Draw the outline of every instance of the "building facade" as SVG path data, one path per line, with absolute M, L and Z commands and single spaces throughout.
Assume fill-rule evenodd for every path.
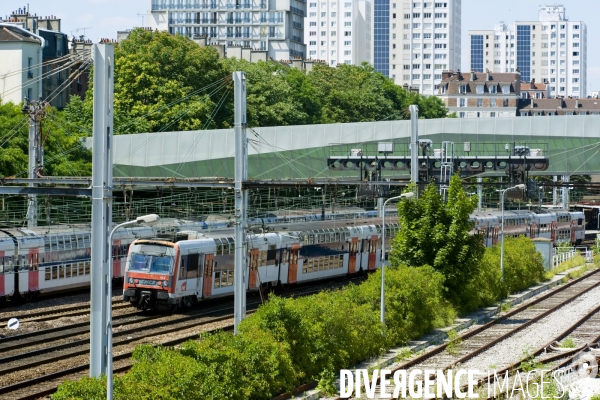
M 551 97 L 586 97 L 587 73 L 587 26 L 581 21 L 569 21 L 566 15 L 565 6 L 539 6 L 539 21 L 531 22 L 515 22 L 515 28 L 517 35 L 517 65 L 525 82 L 534 79 L 539 82 L 548 82 Z
M 438 89 L 437 93 L 451 113 L 456 112 L 458 118 L 513 117 L 517 115 L 518 104 L 520 97 L 520 84 L 521 79 L 519 73 L 486 73 L 476 72 L 464 73 L 447 71 L 442 73 L 443 77 Z
M 485 72 L 487 71 L 501 73 L 515 72 L 516 64 L 515 33 L 513 28 L 503 22 L 501 22 L 495 26 L 493 30 L 473 30 L 468 32 L 470 49 L 468 53 L 469 57 L 468 63 L 471 71 L 480 72 Z
M 346 64 L 359 65 L 363 62 L 372 63 L 371 23 L 371 2 L 366 0 L 328 0 L 322 1 L 314 0 L 308 3 L 307 17 L 305 21 L 305 43 L 307 47 L 308 58 L 322 60 L 332 67 L 338 64 Z
M 552 98 L 554 99 L 532 99 L 528 100 L 521 100 L 520 102 L 518 115 L 523 116 L 545 116 L 568 115 L 600 115 L 600 101 L 596 99 Z
M 304 41 L 304 18 L 306 14 L 306 3 L 299 0 L 151 0 L 151 13 L 149 25 L 152 29 L 166 30 L 173 34 L 178 34 L 192 37 L 207 36 L 212 44 L 250 48 L 268 51 L 268 56 L 276 60 L 290 60 L 295 57 L 306 57 Z
M 44 39 L 44 45 L 42 51 L 42 61 L 44 65 L 39 67 L 43 69 L 36 80 L 41 82 L 41 93 L 30 99 L 38 100 L 40 97 L 58 109 L 62 109 L 67 104 L 70 92 L 68 84 L 66 82 L 70 75 L 71 71 L 71 66 L 66 65 L 71 61 L 66 57 L 69 53 L 68 44 L 68 38 L 66 34 L 61 32 L 61 20 L 55 16 L 38 16 L 29 12 L 26 8 L 21 8 L 12 12 L 6 19 L 5 23 L 14 25 L 32 33 Z
M 587 97 L 587 26 L 581 21 L 569 21 L 566 15 L 565 7 L 561 5 L 539 6 L 538 21 L 517 21 L 512 28 L 503 23 L 497 25 L 493 31 L 469 31 L 470 56 L 469 65 L 473 71 L 511 72 L 520 71 L 523 82 L 534 82 L 547 83 L 550 97 Z
M 389 50 L 390 60 L 389 76 L 399 85 L 405 85 L 418 88 L 420 93 L 426 95 L 435 95 L 442 78 L 442 71 L 460 69 L 461 43 L 461 0 L 429 1 L 396 1 L 392 0 L 390 14 L 390 46 Z
M 0 101 L 4 103 L 11 102 L 18 104 L 27 98 L 36 100 L 42 95 L 42 50 L 45 43 L 43 38 L 30 32 L 23 28 L 14 24 L 0 23 L 0 57 L 2 61 L 0 65 Z

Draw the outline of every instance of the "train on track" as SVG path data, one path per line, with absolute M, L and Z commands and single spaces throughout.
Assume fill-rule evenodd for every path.
M 153 226 L 137 226 L 116 231 L 113 237 L 113 275 L 115 279 L 128 278 L 124 281 L 125 299 L 141 307 L 163 304 L 177 306 L 205 298 L 232 293 L 234 251 L 232 217 L 213 215 L 200 222 L 174 219 L 166 219 Z M 295 210 L 261 214 L 249 218 L 249 225 L 255 233 L 249 235 L 248 266 L 248 288 L 253 291 L 260 285 L 290 284 L 376 269 L 380 266 L 381 250 L 381 224 L 376 211 L 357 208 L 342 208 L 332 211 Z M 81 289 L 90 284 L 91 229 L 88 225 L 74 226 L 50 226 L 27 229 L 22 228 L 0 229 L 0 302 L 14 297 L 29 300 L 41 294 Z M 505 211 L 505 235 L 550 238 L 557 244 L 561 242 L 578 243 L 584 238 L 584 213 L 556 210 L 541 214 L 525 211 Z M 483 233 L 487 247 L 496 244 L 500 230 L 500 212 L 472 214 L 474 233 Z M 389 240 L 398 228 L 395 206 L 386 209 L 386 253 L 389 248 Z
M 249 234 L 247 238 L 246 290 L 251 291 L 279 285 L 289 285 L 355 274 L 361 271 L 371 271 L 381 267 L 382 251 L 386 253 L 383 258 L 387 259 L 391 241 L 399 227 L 396 217 L 391 216 L 382 227 L 380 218 L 364 218 L 349 220 L 332 219 L 324 221 L 310 218 L 309 222 L 281 223 L 270 226 L 268 232 Z M 142 239 L 134 241 L 130 247 L 124 276 L 123 299 L 141 309 L 172 309 L 189 306 L 204 299 L 232 295 L 234 286 L 234 254 L 241 249 L 235 245 L 233 229 L 227 227 L 209 232 L 180 232 L 180 241 L 167 241 L 159 239 Z M 563 243 L 579 244 L 585 237 L 584 213 L 554 210 L 539 214 L 529 211 L 504 211 L 504 235 L 548 238 L 556 244 Z M 501 230 L 502 216 L 500 212 L 472 213 L 473 234 L 481 234 L 486 246 L 493 246 L 498 242 Z M 382 244 L 382 230 L 385 229 L 385 243 Z

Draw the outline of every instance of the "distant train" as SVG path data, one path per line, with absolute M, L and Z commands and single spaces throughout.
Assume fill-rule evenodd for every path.
M 257 291 L 260 287 L 292 284 L 354 274 L 360 271 L 373 271 L 381 266 L 382 251 L 389 252 L 391 240 L 399 228 L 396 217 L 390 217 L 383 228 L 380 219 L 357 219 L 349 221 L 338 220 L 301 222 L 271 226 L 269 232 L 249 235 L 247 243 L 246 291 Z M 233 294 L 234 253 L 239 250 L 234 243 L 232 228 L 209 232 L 189 232 L 188 237 L 177 242 L 148 239 L 135 240 L 130 247 L 126 265 L 123 293 L 124 300 L 141 309 L 172 309 L 193 304 L 204 299 Z M 556 210 L 540 214 L 528 211 L 504 211 L 504 235 L 549 238 L 556 244 L 564 242 L 577 244 L 585 237 L 583 213 Z M 472 214 L 473 234 L 481 234 L 487 247 L 497 243 L 501 230 L 501 212 L 488 212 Z M 383 229 L 385 229 L 385 245 L 381 243 Z

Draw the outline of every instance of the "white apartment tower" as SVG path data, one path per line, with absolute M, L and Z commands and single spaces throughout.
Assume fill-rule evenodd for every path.
M 470 47 L 468 64 L 472 72 L 485 72 L 506 73 L 515 72 L 516 66 L 516 54 L 515 35 L 514 28 L 503 22 L 496 24 L 493 30 L 477 30 L 469 31 L 469 41 Z
M 515 22 L 517 57 L 517 67 L 521 72 L 522 81 L 529 81 L 534 78 L 536 82 L 548 82 L 551 97 L 586 97 L 587 93 L 587 26 L 581 21 L 569 21 L 566 16 L 565 7 L 561 5 L 539 6 L 539 22 Z
M 309 0 L 307 10 L 307 16 L 305 20 L 304 41 L 306 45 L 308 58 L 326 61 L 328 65 L 346 64 L 359 65 L 364 61 L 372 63 L 371 18 L 371 2 L 367 0 Z
M 435 95 L 442 78 L 442 72 L 446 70 L 456 70 L 460 68 L 461 45 L 461 0 L 429 1 L 415 0 L 411 1 L 403 0 L 391 0 L 390 19 L 390 40 L 389 75 L 399 85 L 406 85 L 418 88 L 420 93 L 426 95 Z
M 267 51 L 268 56 L 276 60 L 290 60 L 295 57 L 305 57 L 304 32 L 304 18 L 306 14 L 306 3 L 302 0 L 151 0 L 151 13 L 149 27 L 166 30 L 173 34 L 179 34 L 191 37 L 206 35 L 210 43 L 228 46 L 246 47 Z
M 476 72 L 515 72 L 518 68 L 523 82 L 547 83 L 550 97 L 587 97 L 587 26 L 581 21 L 569 21 L 566 16 L 565 7 L 561 5 L 539 6 L 539 21 L 516 21 L 513 28 L 503 23 L 496 25 L 493 31 L 469 31 L 469 67 Z

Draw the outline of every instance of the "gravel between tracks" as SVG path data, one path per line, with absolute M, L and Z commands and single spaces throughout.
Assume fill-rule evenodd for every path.
M 501 369 L 524 358 L 524 352 L 531 351 L 551 341 L 570 326 L 600 304 L 600 288 L 597 287 L 543 319 L 535 323 L 489 349 L 463 364 L 460 368 L 468 369 L 487 370 L 492 366 L 496 369 Z

